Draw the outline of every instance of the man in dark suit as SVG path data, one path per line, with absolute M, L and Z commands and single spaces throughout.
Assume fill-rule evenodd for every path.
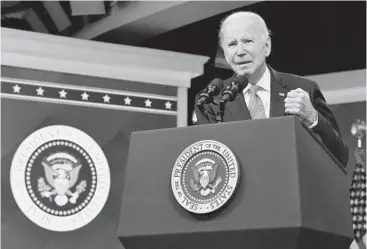
M 227 103 L 223 117 L 223 122 L 274 117 L 288 115 L 294 115 L 300 118 L 306 126 L 312 130 L 315 134 L 337 159 L 346 167 L 348 160 L 348 149 L 341 136 L 337 123 L 324 98 L 317 84 L 311 80 L 295 75 L 278 72 L 266 64 L 266 59 L 271 53 L 271 41 L 269 32 L 263 19 L 257 14 L 250 12 L 237 12 L 225 18 L 221 24 L 219 35 L 220 44 L 224 52 L 226 60 L 235 73 L 231 78 L 224 81 L 224 88 L 233 82 L 237 76 L 244 75 L 248 78 L 249 83 L 242 93 L 238 94 L 235 100 Z M 212 103 L 204 106 L 204 113 L 196 107 L 197 124 L 215 123 L 219 105 Z

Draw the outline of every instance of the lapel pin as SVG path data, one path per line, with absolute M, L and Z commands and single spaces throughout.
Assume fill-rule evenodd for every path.
M 279 93 L 279 96 L 285 96 L 285 94 L 283 93 Z

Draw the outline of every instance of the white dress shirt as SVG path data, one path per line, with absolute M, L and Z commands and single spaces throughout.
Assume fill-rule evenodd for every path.
M 270 109 L 271 89 L 271 76 L 268 67 L 266 67 L 265 71 L 260 79 L 256 84 L 261 87 L 260 88 L 257 93 L 257 94 L 262 101 L 264 108 L 266 117 L 269 118 L 270 116 Z M 247 85 L 243 91 L 245 101 L 247 106 L 249 106 L 249 103 L 251 94 L 249 90 L 252 85 L 250 81 L 248 85 Z M 310 129 L 317 125 L 318 121 L 318 117 L 317 117 L 315 122 L 312 123 L 309 127 Z

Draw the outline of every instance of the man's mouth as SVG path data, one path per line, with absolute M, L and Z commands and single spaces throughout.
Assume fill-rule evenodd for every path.
M 238 62 L 235 64 L 240 65 L 245 65 L 251 63 L 251 61 L 241 61 L 243 62 Z

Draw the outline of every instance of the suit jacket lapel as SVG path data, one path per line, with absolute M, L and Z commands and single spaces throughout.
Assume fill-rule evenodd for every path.
M 250 114 L 247 107 L 244 97 L 242 93 L 241 93 L 239 94 L 238 94 L 235 100 L 226 104 L 227 111 L 229 112 L 235 121 L 246 120 L 251 119 Z
M 284 100 L 286 98 L 287 92 L 288 92 L 286 83 L 282 81 L 281 77 L 280 77 L 279 73 L 274 70 L 269 66 L 268 65 L 271 75 L 271 89 L 270 110 L 270 117 L 276 117 L 283 116 L 285 115 Z

